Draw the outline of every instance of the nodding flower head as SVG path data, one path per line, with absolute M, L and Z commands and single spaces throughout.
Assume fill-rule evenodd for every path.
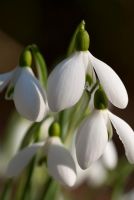
M 55 136 L 57 137 L 51 137 L 47 139 L 43 142 L 34 143 L 27 147 L 22 150 L 16 155 L 14 157 L 10 162 L 7 169 L 6 174 L 9 177 L 17 177 L 27 165 L 31 160 L 40 148 L 44 153 L 44 154 L 47 158 L 47 165 L 49 174 L 56 180 L 60 183 L 65 186 L 71 187 L 75 184 L 76 178 L 76 170 L 75 163 L 72 157 L 70 152 L 65 148 L 61 141 L 59 137 Z
M 103 90 L 102 92 L 102 89 L 98 89 L 95 94 L 94 103 L 95 107 L 91 115 L 86 118 L 79 127 L 76 139 L 76 153 L 78 161 L 79 164 L 81 168 L 85 169 L 89 167 L 92 163 L 99 159 L 103 154 L 105 150 L 109 137 L 110 136 L 111 138 L 112 133 L 112 129 L 111 122 L 117 133 L 118 134 L 120 139 L 124 145 L 127 158 L 128 159 L 130 163 L 134 163 L 134 133 L 131 127 L 123 120 L 110 112 L 107 107 L 107 101 L 105 97 L 106 97 Z M 97 97 L 99 97 L 99 101 L 98 102 Z
M 15 68 L 15 69 L 10 72 L 6 73 L 0 75 L 0 88 L 1 92 L 8 84 L 8 89 L 6 95 L 6 99 L 13 99 L 16 108 L 20 115 L 21 115 L 29 120 L 34 121 L 41 121 L 44 117 L 48 110 L 48 107 L 46 94 L 45 90 L 41 86 L 39 82 L 34 75 L 30 66 L 26 65 L 26 63 L 30 65 L 31 61 L 30 53 L 28 52 L 22 55 L 26 59 L 22 62 L 23 59 L 21 58 L 20 66 Z
M 119 77 L 110 66 L 100 60 L 96 58 L 88 51 L 89 43 L 89 37 L 87 32 L 83 26 L 77 34 L 76 37 L 76 52 L 72 53 L 72 55 L 65 59 L 57 65 L 51 73 L 48 79 L 48 85 L 47 89 L 49 106 L 51 110 L 55 112 L 63 110 L 72 106 L 78 102 L 83 93 L 86 82 L 86 76 L 88 73 L 92 79 L 96 79 L 95 77 L 96 75 L 106 94 L 110 102 L 115 106 L 122 109 L 126 107 L 128 103 L 128 97 L 127 92 L 123 83 Z

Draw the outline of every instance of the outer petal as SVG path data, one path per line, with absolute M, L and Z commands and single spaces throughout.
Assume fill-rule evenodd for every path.
M 96 185 L 96 187 L 100 186 L 106 181 L 107 175 L 107 171 L 100 160 L 97 161 L 90 166 L 90 168 L 89 168 L 86 170 L 85 170 L 87 174 L 87 182 L 89 185 L 90 187 L 91 185 L 95 187 Z
M 57 65 L 50 75 L 48 79 L 48 101 L 50 109 L 55 112 L 60 111 L 62 110 L 70 107 L 77 103 L 80 98 L 82 95 L 84 89 L 85 81 L 85 71 L 83 57 L 83 53 L 81 52 L 77 52 Z
M 106 178 L 106 169 L 100 160 L 100 159 L 91 165 L 88 169 L 84 170 L 82 170 L 78 164 L 76 156 L 75 147 L 74 140 L 72 146 L 71 150 L 72 154 L 72 155 L 74 159 L 76 167 L 77 174 L 77 178 L 76 182 L 74 186 L 74 188 L 76 188 L 83 184 L 85 182 L 89 183 L 91 185 L 95 186 L 99 186 L 103 183 Z
M 37 143 L 33 144 L 28 147 L 27 147 L 22 150 L 17 154 L 16 155 L 10 162 L 7 169 L 6 174 L 9 177 L 14 177 L 18 176 L 30 161 L 35 154 L 38 150 L 40 148 L 44 145 L 44 141 L 43 143 Z
M 104 165 L 109 169 L 114 169 L 116 167 L 118 160 L 118 158 L 116 148 L 113 142 L 111 141 L 110 140 L 107 144 L 106 148 L 102 157 Z
M 111 120 L 113 125 L 116 130 L 116 131 L 119 136 L 119 137 L 124 145 L 127 158 L 130 163 L 134 164 L 134 132 L 130 126 L 123 120 L 110 112 L 108 112 L 110 120 Z
M 48 170 L 50 174 L 51 175 L 59 182 L 64 185 L 70 187 L 74 185 L 76 180 L 76 173 L 75 164 L 73 159 L 70 153 L 62 144 L 58 138 L 54 138 L 53 142 L 49 145 L 48 152 L 48 158 L 47 162 L 48 166 Z
M 43 118 L 47 110 L 47 105 L 46 100 L 44 95 L 43 90 L 40 85 L 38 81 L 34 76 L 30 68 L 29 67 L 25 67 L 21 73 L 21 74 L 15 86 L 14 93 L 13 97 L 16 108 L 19 113 L 24 117 L 32 121 L 41 121 Z
M 128 103 L 128 97 L 126 89 L 123 83 L 119 77 L 114 71 L 113 69 L 103 62 L 93 56 L 89 53 L 89 57 L 92 64 L 103 87 L 109 99 L 113 105 L 119 108 L 123 108 L 122 109 L 126 107 Z
M 77 134 L 76 141 L 76 153 L 78 162 L 81 168 L 84 169 L 88 168 L 90 164 L 91 164 L 95 161 L 100 158 L 100 157 L 103 153 L 107 143 L 108 139 L 107 129 L 105 123 L 103 116 L 101 112 L 101 111 L 94 110 L 92 114 L 87 118 L 84 120 L 79 129 Z
M 0 74 L 0 92 L 4 89 L 12 78 L 13 74 L 14 74 L 14 70 L 11 71 L 6 73 Z

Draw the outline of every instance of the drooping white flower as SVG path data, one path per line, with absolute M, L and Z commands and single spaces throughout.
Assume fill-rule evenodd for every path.
M 47 112 L 48 109 L 47 100 L 46 96 L 45 91 L 41 86 L 39 82 L 34 75 L 30 67 L 17 67 L 17 68 L 10 72 L 3 74 L 0 75 L 0 90 L 2 91 L 7 85 L 9 82 L 9 89 L 13 90 L 12 93 L 12 99 L 14 100 L 15 106 L 17 110 L 20 114 L 21 115 L 29 120 L 34 121 L 41 121 L 44 117 Z M 11 98 L 11 94 L 10 93 L 9 98 Z M 8 95 L 7 93 L 7 97 L 8 99 Z
M 116 167 L 118 160 L 117 152 L 114 143 L 111 141 L 110 140 L 107 144 L 103 154 L 102 157 L 95 162 L 91 164 L 91 165 L 88 169 L 82 170 L 79 165 L 76 157 L 75 144 L 75 142 L 73 142 L 71 150 L 73 157 L 75 161 L 76 168 L 77 174 L 77 179 L 75 184 L 74 187 L 78 187 L 85 182 L 86 182 L 93 186 L 99 186 L 103 184 L 107 177 L 107 172 L 108 170 L 112 170 Z
M 39 149 L 44 149 L 43 151 L 47 157 L 47 161 L 48 171 L 51 176 L 60 183 L 66 186 L 70 187 L 74 185 L 76 180 L 76 170 L 74 161 L 70 153 L 63 145 L 60 139 L 61 138 L 55 137 L 50 137 L 52 138 L 48 138 L 45 142 L 41 142 L 33 144 L 28 147 L 25 148 L 18 153 L 11 161 L 8 166 L 6 174 L 9 177 L 14 177 L 18 176 L 21 172 L 26 166 Z
M 48 97 L 48 101 L 50 109 L 55 112 L 68 108 L 72 106 L 78 102 L 83 93 L 85 84 L 86 66 L 87 58 L 88 54 L 83 54 L 83 52 L 75 52 L 75 53 L 68 58 L 67 58 L 57 65 L 50 75 L 48 79 L 48 91 L 47 93 Z
M 87 74 L 91 74 L 90 75 L 94 81 L 95 79 L 95 71 L 96 73 L 98 78 L 108 98 L 113 105 L 119 108 L 124 108 L 127 106 L 128 102 L 128 97 L 126 89 L 123 83 L 119 77 L 114 71 L 113 69 L 103 62 L 96 58 L 88 51 L 77 51 L 74 53 L 69 57 L 64 60 L 56 66 L 50 75 L 48 79 L 48 99 L 49 105 L 52 111 L 56 112 L 70 107 L 77 103 L 82 95 L 84 90 L 86 73 Z
M 134 133 L 132 129 L 125 121 L 113 114 L 109 111 L 107 109 L 103 110 L 97 110 L 95 109 L 91 115 L 85 119 L 78 130 L 78 131 L 76 139 L 76 153 L 78 162 L 81 168 L 84 169 L 88 168 L 92 163 L 102 156 L 106 147 L 108 140 L 109 125 L 109 121 L 111 121 L 125 148 L 125 151 L 127 158 L 130 163 L 134 163 Z
M 100 157 L 103 153 L 105 149 L 106 145 L 108 141 L 108 137 L 107 128 L 102 114 L 98 111 L 97 110 L 93 112 L 91 116 L 85 119 L 78 130 L 77 136 L 76 139 L 76 153 L 78 162 L 81 168 L 84 169 L 88 168 L 93 162 L 100 158 Z

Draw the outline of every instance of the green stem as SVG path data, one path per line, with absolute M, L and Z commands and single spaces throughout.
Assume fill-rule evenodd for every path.
M 20 200 L 25 200 L 28 195 L 30 195 L 31 187 L 31 180 L 34 169 L 35 163 L 36 158 L 34 157 L 30 164 L 28 171 L 27 175 L 26 173 L 27 178 L 26 176 L 26 181 L 24 185 L 23 192 L 22 190 L 22 195 Z M 28 199 L 30 199 L 29 197 Z
M 1 194 L 0 199 L 1 200 L 7 200 L 9 196 L 9 192 L 11 188 L 12 180 L 13 179 L 11 179 L 7 181 Z
M 31 49 L 35 63 L 35 64 L 37 71 L 40 82 L 43 87 L 46 87 L 47 81 L 47 66 L 45 60 L 43 56 L 40 52 L 37 46 L 38 45 L 33 44 L 32 46 L 31 44 Z
M 24 137 L 23 141 L 22 141 L 20 149 L 22 149 L 26 146 L 29 145 L 31 138 L 32 140 L 33 134 L 33 133 L 36 134 L 37 132 L 37 135 L 41 125 L 41 122 L 37 123 L 35 123 L 32 125 L 31 126 L 28 130 L 25 136 Z
M 39 131 L 42 124 L 49 116 L 46 116 L 43 121 L 34 123 L 35 124 L 32 124 L 25 135 L 21 144 L 20 149 L 22 149 L 28 145 L 29 145 L 29 144 L 31 140 L 31 139 L 38 140 L 39 135 Z M 33 137 L 34 135 L 34 139 Z
M 51 185 L 53 181 L 51 177 L 50 176 L 45 184 L 45 186 L 42 194 L 40 200 L 45 200 L 46 196 Z
M 96 82 L 93 86 L 89 92 L 90 94 L 91 95 L 99 84 L 99 81 L 96 81 Z

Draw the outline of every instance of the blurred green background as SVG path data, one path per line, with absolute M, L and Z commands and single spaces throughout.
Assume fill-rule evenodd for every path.
M 53 67 L 56 59 L 65 54 L 72 35 L 76 27 L 83 18 L 86 22 L 86 28 L 89 32 L 91 41 L 90 48 L 91 53 L 111 66 L 120 76 L 127 88 L 129 96 L 129 106 L 123 111 L 113 108 L 114 112 L 123 118 L 134 128 L 134 86 L 134 29 L 134 0 L 57 0 L 0 0 L 0 30 L 3 32 L 0 35 L 0 72 L 3 72 L 14 67 L 17 63 L 19 54 L 23 46 L 32 43 L 36 43 L 40 48 L 45 58 L 50 71 Z M 5 101 L 3 95 L 0 95 L 0 124 L 1 136 L 11 111 L 14 103 Z M 124 151 L 120 142 L 117 136 L 113 136 L 118 148 L 119 154 L 124 154 Z M 13 42 L 6 42 L 11 39 Z M 2 114 L 4 109 L 4 115 Z

